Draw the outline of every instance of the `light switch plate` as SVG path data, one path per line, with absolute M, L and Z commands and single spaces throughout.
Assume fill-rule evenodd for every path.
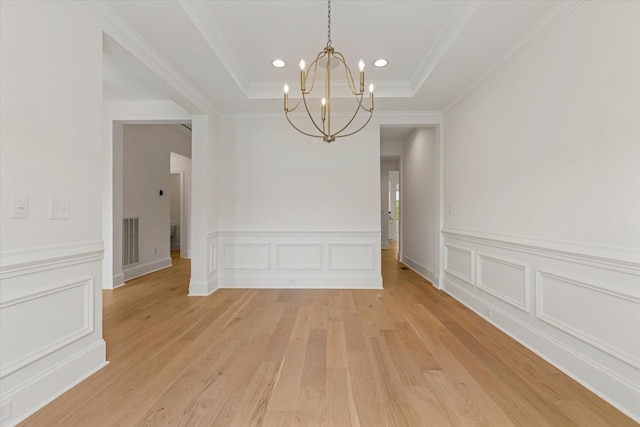
M 28 196 L 15 196 L 15 194 L 12 198 L 11 209 L 11 213 L 10 217 L 13 219 L 23 219 L 28 218 Z
M 50 206 L 49 219 L 70 219 L 70 203 L 69 199 L 56 198 L 52 198 L 50 201 Z

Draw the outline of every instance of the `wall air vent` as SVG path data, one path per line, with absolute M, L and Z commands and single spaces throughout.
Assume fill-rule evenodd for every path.
M 122 240 L 123 268 L 138 263 L 139 259 L 138 251 L 139 241 L 138 237 L 139 233 L 139 218 L 123 218 Z

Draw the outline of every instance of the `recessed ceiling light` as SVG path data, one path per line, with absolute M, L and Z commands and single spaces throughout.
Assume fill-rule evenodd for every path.
M 384 59 L 385 58 L 381 58 L 374 61 L 373 65 L 376 67 L 385 67 L 387 64 L 388 66 L 388 60 Z
M 277 68 L 282 68 L 286 66 L 286 62 L 280 59 L 276 59 L 272 61 L 272 65 Z

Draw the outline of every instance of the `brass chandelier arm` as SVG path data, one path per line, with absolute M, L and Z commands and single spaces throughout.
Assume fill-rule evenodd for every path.
M 373 109 L 370 110 L 362 106 L 362 95 L 356 97 L 358 100 L 358 106 L 355 111 L 351 118 L 344 127 L 339 130 L 333 134 L 334 137 L 347 136 L 357 132 L 364 127 L 368 123 L 371 118 L 373 111 Z M 370 113 L 369 118 L 363 127 L 354 132 L 350 134 L 344 135 L 339 134 L 349 127 L 358 114 L 361 109 L 366 111 Z
M 334 134 L 334 138 L 346 137 L 349 136 L 353 135 L 361 130 L 368 125 L 372 117 L 373 111 L 372 109 L 370 112 L 369 118 L 367 120 L 361 127 L 354 131 L 350 133 L 344 135 L 340 135 Z M 343 129 L 341 131 L 345 129 L 343 127 Z
M 349 67 L 348 66 L 344 57 L 341 53 L 336 51 L 333 56 L 336 57 L 337 60 L 342 63 L 345 69 L 345 72 L 351 93 L 355 96 L 361 95 L 364 92 L 356 92 L 355 86 L 351 72 Z
M 319 53 L 314 61 L 309 65 L 309 69 L 313 68 L 313 77 L 311 81 L 311 88 L 308 90 L 302 91 L 306 94 L 310 94 L 313 90 L 315 86 L 317 69 L 319 60 L 326 56 L 327 55 L 327 51 L 326 50 Z M 308 73 L 306 77 L 305 78 L 305 82 L 307 77 L 309 77 Z
M 317 124 L 309 110 L 305 95 L 303 92 L 302 97 L 303 103 L 307 112 L 308 115 L 315 128 L 320 132 L 321 132 L 323 136 L 328 136 Z
M 298 131 L 299 132 L 307 136 L 317 138 L 323 138 L 327 135 L 316 135 L 305 132 L 298 128 L 291 120 L 288 115 L 288 112 L 285 112 L 285 116 L 292 127 Z

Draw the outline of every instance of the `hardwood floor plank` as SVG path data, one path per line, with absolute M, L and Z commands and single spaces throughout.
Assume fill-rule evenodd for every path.
M 145 425 L 226 426 L 461 426 L 630 426 L 638 424 L 580 385 L 413 272 L 401 269 L 392 251 L 383 251 L 384 290 L 221 289 L 208 297 L 188 297 L 189 260 L 174 259 L 174 266 L 135 280 L 116 290 L 103 292 L 104 333 L 110 364 L 23 422 L 25 426 L 85 426 L 89 427 Z

